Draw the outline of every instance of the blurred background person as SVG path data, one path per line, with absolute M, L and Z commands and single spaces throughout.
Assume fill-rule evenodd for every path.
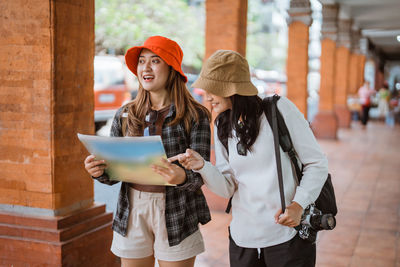
M 388 89 L 388 85 L 387 82 L 385 82 L 382 88 L 379 89 L 378 93 L 379 99 L 378 106 L 379 114 L 379 118 L 384 119 L 387 115 L 389 110 L 389 106 L 390 92 Z
M 363 85 L 359 88 L 358 93 L 359 98 L 361 106 L 361 122 L 364 128 L 367 124 L 369 119 L 369 112 L 371 105 L 371 96 L 375 94 L 374 90 L 370 88 L 370 84 L 369 81 L 365 81 Z

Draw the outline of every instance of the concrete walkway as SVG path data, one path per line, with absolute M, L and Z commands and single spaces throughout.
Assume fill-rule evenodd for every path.
M 339 141 L 331 141 L 319 140 L 320 145 L 327 155 L 329 160 L 329 168 L 333 178 L 339 210 L 337 217 L 337 227 L 332 231 L 321 231 L 317 243 L 317 267 L 367 267 L 371 266 L 382 267 L 400 267 L 400 161 L 400 126 L 391 128 L 380 122 L 370 122 L 366 129 L 362 129 L 355 121 L 351 129 L 339 130 Z M 206 244 L 206 252 L 200 255 L 196 262 L 195 267 L 220 267 L 229 266 L 228 253 L 228 237 L 227 228 L 231 216 L 220 212 L 213 212 L 211 222 L 201 228 Z

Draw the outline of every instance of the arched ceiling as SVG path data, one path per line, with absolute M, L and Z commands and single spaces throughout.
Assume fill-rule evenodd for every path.
M 319 2 L 330 4 L 333 2 L 340 4 L 340 11 L 339 16 L 348 16 L 348 18 L 352 19 L 354 27 L 361 29 L 362 35 L 368 38 L 375 48 L 377 48 L 386 60 L 400 60 L 400 43 L 397 39 L 398 35 L 400 40 L 400 0 L 340 0 L 332 1 L 322 0 Z

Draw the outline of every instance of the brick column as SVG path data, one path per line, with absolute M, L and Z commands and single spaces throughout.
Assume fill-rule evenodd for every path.
M 351 50 L 349 62 L 349 84 L 348 91 L 349 89 L 349 94 L 354 95 L 356 95 L 359 88 L 361 86 L 359 77 L 363 76 L 361 72 L 359 64 L 361 51 L 360 53 L 360 41 L 361 33 L 359 29 L 352 29 L 351 32 Z
M 206 43 L 205 60 L 217 50 L 222 49 L 233 50 L 238 52 L 245 57 L 246 53 L 247 21 L 247 10 L 248 4 L 247 0 L 206 0 Z M 214 210 L 224 211 L 227 204 L 227 200 L 216 195 L 205 187 L 203 187 L 204 194 L 211 209 Z M 203 100 L 203 104 L 210 110 L 212 111 L 211 105 L 207 101 Z M 211 158 L 212 162 L 215 162 L 215 155 L 213 149 L 211 151 Z M 212 121 L 211 128 L 213 134 L 213 123 Z M 216 115 L 212 113 L 213 121 Z M 212 144 L 214 143 L 212 139 Z
M 320 71 L 321 79 L 319 95 L 319 110 L 312 123 L 313 130 L 316 137 L 321 138 L 336 139 L 337 135 L 338 123 L 336 115 L 334 111 L 334 97 L 336 61 L 336 50 L 337 28 L 338 5 L 334 4 L 324 4 L 322 10 L 323 17 L 321 49 L 321 66 Z
M 312 21 L 311 16 L 311 11 L 310 2 L 307 0 L 290 0 L 290 8 L 288 12 L 290 16 L 288 21 L 289 27 L 288 32 L 289 36 L 288 41 L 287 75 L 287 96 L 299 109 L 307 119 L 307 99 L 308 95 L 307 86 L 308 62 L 309 27 Z
M 206 0 L 206 48 L 205 59 L 206 59 L 217 50 L 222 49 L 233 50 L 238 52 L 245 57 L 246 53 L 246 45 L 247 23 L 247 16 L 248 0 Z
M 76 138 L 76 132 L 94 133 L 93 108 L 94 6 L 94 1 L 1 1 L 0 30 L 0 134 L 1 138 L 0 149 L 0 266 L 114 266 L 116 258 L 110 252 L 112 233 L 111 228 L 112 214 L 105 212 L 105 205 L 93 204 L 93 182 L 83 168 L 83 161 L 87 153 Z
M 347 102 L 349 81 L 350 50 L 351 42 L 351 20 L 347 19 L 339 19 L 338 24 L 338 38 L 336 54 L 335 86 L 334 90 L 335 94 L 334 107 L 335 113 L 338 119 L 339 127 L 346 128 L 350 128 L 351 119 L 351 115 L 349 110 L 347 106 Z
M 359 55 L 352 52 L 350 55 L 349 70 L 349 94 L 355 95 L 356 94 L 359 87 L 359 80 L 358 76 L 362 74 L 360 74 L 359 66 L 358 61 L 359 63 Z

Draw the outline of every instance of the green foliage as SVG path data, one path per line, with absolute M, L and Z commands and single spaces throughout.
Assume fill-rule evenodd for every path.
M 288 33 L 283 29 L 287 26 L 275 25 L 273 19 L 274 14 L 282 19 L 282 17 L 276 5 L 277 0 L 266 3 L 258 0 L 248 0 L 248 19 L 247 34 L 246 57 L 249 62 L 249 65 L 258 69 L 284 71 L 287 51 L 286 38 Z
M 183 65 L 196 71 L 200 71 L 205 50 L 205 35 L 204 31 L 205 25 L 205 11 L 204 4 L 192 6 L 188 5 L 189 0 L 95 0 L 95 9 L 96 13 L 95 32 L 96 53 L 106 52 L 121 55 L 130 47 L 141 44 L 151 35 L 161 35 L 172 39 L 179 43 L 184 53 Z M 248 0 L 247 56 L 250 66 L 267 70 L 284 70 L 286 55 L 286 40 L 282 38 L 282 29 L 277 29 L 273 22 L 272 14 L 279 12 L 276 2 L 281 0 L 270 1 Z
M 183 0 L 96 0 L 95 3 L 95 34 L 96 52 L 99 53 L 103 51 L 112 52 L 118 55 L 122 55 L 130 47 L 137 45 L 141 45 L 149 36 L 156 35 L 161 35 L 174 40 L 180 45 L 184 53 L 183 64 L 196 69 L 200 69 L 204 53 L 204 8 L 196 6 L 188 6 L 187 1 Z

